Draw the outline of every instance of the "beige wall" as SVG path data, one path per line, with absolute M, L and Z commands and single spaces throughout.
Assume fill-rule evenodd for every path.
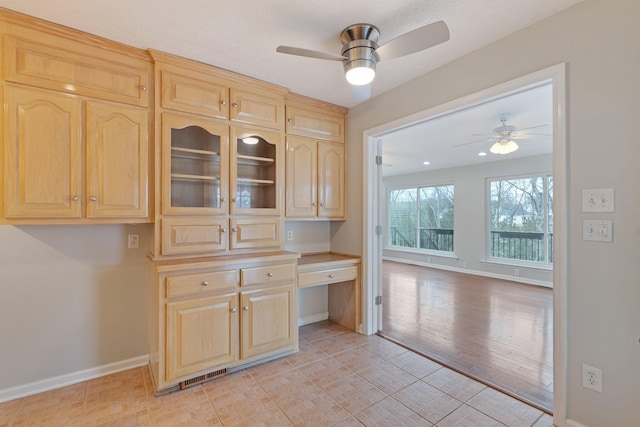
M 567 65 L 568 119 L 568 252 L 567 324 L 568 328 L 567 417 L 588 426 L 635 426 L 640 425 L 640 293 L 640 225 L 640 177 L 638 165 L 640 158 L 640 25 L 640 0 L 586 0 L 570 9 L 488 46 L 352 109 L 348 116 L 347 174 L 348 184 L 348 222 L 331 226 L 331 250 L 362 254 L 363 197 L 362 136 L 363 131 L 462 97 L 564 61 Z M 615 214 L 586 214 L 581 212 L 581 191 L 590 188 L 615 188 Z M 613 219 L 614 243 L 595 243 L 582 240 L 582 219 Z M 602 368 L 604 391 L 600 394 L 581 387 L 581 363 Z
M 146 256 L 152 225 L 104 225 L 14 226 L 2 225 L 0 231 L 0 391 L 137 357 L 148 355 L 146 313 Z M 141 248 L 127 249 L 127 233 L 139 233 Z

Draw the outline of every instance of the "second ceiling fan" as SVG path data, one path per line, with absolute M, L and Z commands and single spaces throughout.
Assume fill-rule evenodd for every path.
M 343 63 L 347 81 L 354 86 L 362 86 L 371 83 L 375 76 L 376 64 L 380 61 L 400 57 L 421 51 L 437 45 L 449 40 L 450 34 L 447 25 L 442 21 L 437 21 L 404 34 L 380 46 L 378 44 L 380 33 L 377 27 L 370 24 L 362 23 L 351 25 L 343 30 L 340 35 L 340 39 L 343 44 L 340 55 L 290 46 L 278 46 L 276 51 L 281 53 L 326 60 L 339 61 Z

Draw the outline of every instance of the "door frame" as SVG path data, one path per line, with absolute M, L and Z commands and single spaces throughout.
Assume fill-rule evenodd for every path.
M 381 327 L 381 306 L 375 306 L 375 297 L 381 294 L 382 285 L 381 280 L 382 249 L 383 245 L 382 215 L 380 211 L 381 165 L 376 164 L 376 156 L 381 155 L 382 143 L 381 137 L 389 132 L 421 122 L 427 121 L 499 98 L 544 84 L 552 83 L 553 115 L 553 161 L 552 171 L 554 179 L 554 222 L 553 226 L 554 240 L 553 271 L 553 336 L 554 424 L 561 426 L 566 423 L 567 319 L 566 307 L 567 283 L 567 256 L 568 209 L 567 185 L 568 171 L 567 163 L 566 82 L 566 63 L 561 63 L 420 112 L 363 131 L 363 178 L 364 206 L 372 209 L 366 209 L 363 221 L 363 255 L 362 264 L 363 282 L 362 333 L 375 334 Z

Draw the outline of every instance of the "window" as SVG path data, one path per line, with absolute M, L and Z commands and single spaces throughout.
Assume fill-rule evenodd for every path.
M 553 180 L 551 175 L 509 179 L 489 180 L 490 194 L 489 214 L 490 218 L 489 256 L 493 257 L 549 264 L 552 264 L 553 243 L 552 222 Z
M 420 187 L 405 189 L 390 190 L 388 207 L 389 241 L 389 246 L 427 250 L 453 252 L 454 246 L 454 185 L 449 185 L 440 186 Z

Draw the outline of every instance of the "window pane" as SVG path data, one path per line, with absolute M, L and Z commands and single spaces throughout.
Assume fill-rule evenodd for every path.
M 545 200 L 546 196 L 544 183 L 545 177 L 529 177 L 509 180 L 498 180 L 490 182 L 490 256 L 539 262 L 545 262 L 545 256 L 544 237 L 549 228 L 546 224 Z
M 395 246 L 416 248 L 417 206 L 417 189 L 390 190 L 389 194 L 388 214 L 389 226 L 389 242 L 391 246 Z
M 419 188 L 420 240 L 420 248 L 423 249 L 446 251 L 452 252 L 454 248 L 453 244 L 454 198 L 454 185 L 447 186 L 427 187 Z

